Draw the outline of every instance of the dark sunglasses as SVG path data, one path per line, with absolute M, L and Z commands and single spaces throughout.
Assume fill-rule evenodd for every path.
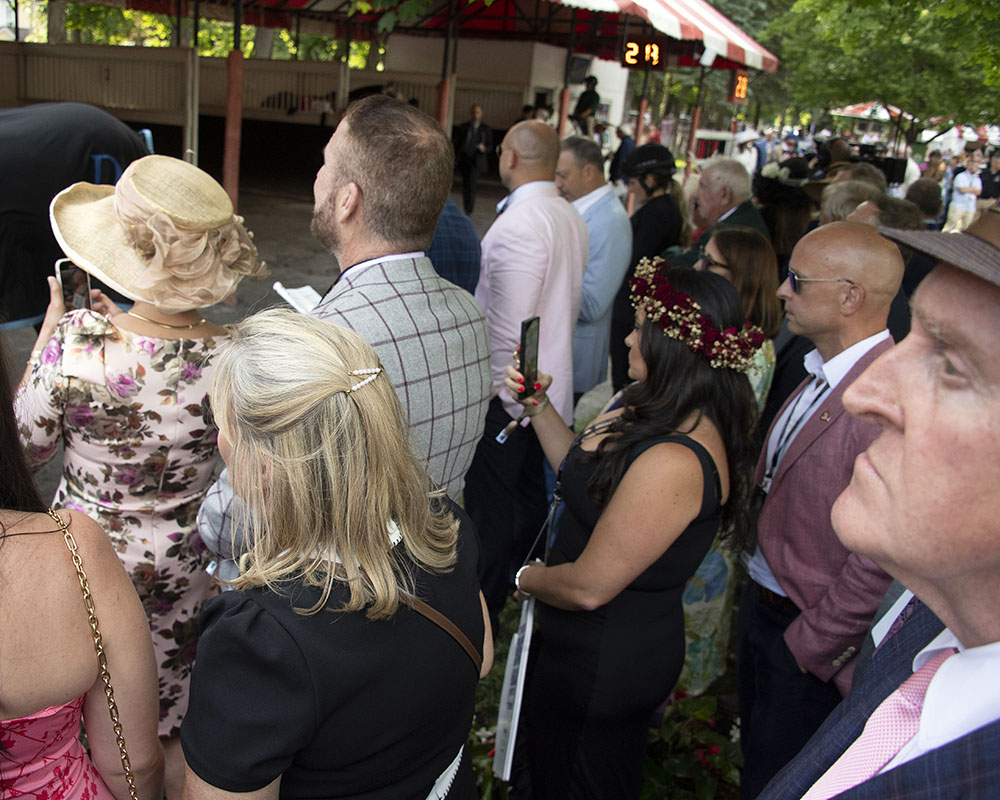
M 846 278 L 807 278 L 797 275 L 793 270 L 788 269 L 788 280 L 793 293 L 798 293 L 800 288 L 799 284 L 809 282 L 844 282 L 852 285 L 856 285 L 854 281 Z

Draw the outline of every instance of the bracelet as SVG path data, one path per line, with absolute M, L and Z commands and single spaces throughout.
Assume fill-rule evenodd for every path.
M 532 595 L 521 587 L 520 580 L 522 573 L 528 568 L 535 565 L 533 561 L 532 563 L 522 565 L 517 571 L 515 575 L 514 581 L 516 589 L 524 598 L 531 597 Z
M 534 410 L 530 414 L 527 406 L 523 406 L 524 410 L 522 411 L 523 416 L 531 418 L 539 414 L 549 402 L 547 395 L 543 395 L 537 406 L 530 406 Z

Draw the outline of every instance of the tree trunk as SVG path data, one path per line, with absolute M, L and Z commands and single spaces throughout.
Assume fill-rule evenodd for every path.
M 47 42 L 51 44 L 67 42 L 66 26 L 67 0 L 49 0 L 48 7 L 47 30 Z

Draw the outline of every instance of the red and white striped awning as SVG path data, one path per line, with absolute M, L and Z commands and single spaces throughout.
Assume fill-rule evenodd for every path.
M 554 0 L 564 5 L 602 13 L 618 13 L 636 17 L 648 23 L 659 32 L 673 39 L 703 42 L 705 46 L 730 61 L 752 68 L 773 72 L 777 70 L 778 59 L 772 54 L 704 0 Z

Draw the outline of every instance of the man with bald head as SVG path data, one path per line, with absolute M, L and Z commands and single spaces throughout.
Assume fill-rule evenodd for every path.
M 747 565 L 751 577 L 741 600 L 738 647 L 741 731 L 745 765 L 741 789 L 745 798 L 755 798 L 774 774 L 793 758 L 849 690 L 856 655 L 890 579 L 875 563 L 846 549 L 835 536 L 829 516 L 834 501 L 850 480 L 855 459 L 878 434 L 877 426 L 846 414 L 841 401 L 843 393 L 874 359 L 893 346 L 885 321 L 902 279 L 903 263 L 898 248 L 869 225 L 834 221 L 804 236 L 792 252 L 788 276 L 778 289 L 790 331 L 811 341 L 815 348 L 804 357 L 808 376 L 781 408 L 766 437 L 755 476 L 762 501 L 756 548 Z
M 572 205 L 560 197 L 554 181 L 560 146 L 556 132 L 542 122 L 528 119 L 513 126 L 504 137 L 499 154 L 499 170 L 502 183 L 510 192 L 498 207 L 498 216 L 482 240 L 481 273 L 475 296 L 485 312 L 489 334 L 494 395 L 487 414 L 486 427 L 466 479 L 465 505 L 479 532 L 481 544 L 480 579 L 491 614 L 495 619 L 504 604 L 511 578 L 511 558 L 519 565 L 545 518 L 547 507 L 542 449 L 530 424 L 516 427 L 502 444 L 496 441 L 497 435 L 520 414 L 520 407 L 504 388 L 505 368 L 511 363 L 520 338 L 521 321 L 534 316 L 540 317 L 538 369 L 554 378 L 547 397 L 568 425 L 573 421 L 573 334 L 580 309 L 583 277 L 588 261 L 588 233 L 585 221 Z

